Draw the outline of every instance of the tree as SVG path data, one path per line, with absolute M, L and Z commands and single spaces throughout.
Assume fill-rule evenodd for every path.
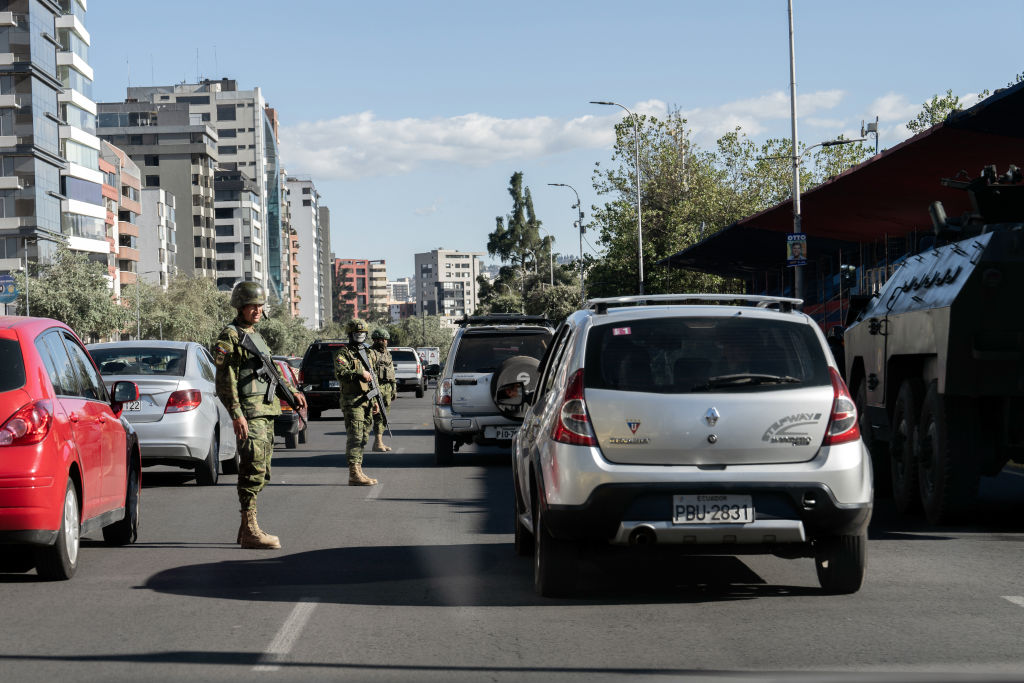
M 915 135 L 943 121 L 951 113 L 962 109 L 959 96 L 953 94 L 951 89 L 947 89 L 946 94 L 942 96 L 936 94 L 928 101 L 922 104 L 922 110 L 910 121 L 906 125 L 908 130 Z
M 387 326 L 391 339 L 388 346 L 406 346 L 410 347 L 431 346 L 439 347 L 440 351 L 441 363 L 443 364 L 451 345 L 454 334 L 453 329 L 442 325 L 442 318 L 438 316 L 422 316 L 420 317 L 410 317 Z
M 529 315 L 545 315 L 554 325 L 558 324 L 579 308 L 579 285 L 560 284 L 553 287 L 536 288 L 532 290 L 526 303 L 526 310 Z
M 266 306 L 264 317 L 259 326 L 259 331 L 275 355 L 283 355 L 302 356 L 317 336 L 315 332 L 306 327 L 304 319 L 300 317 L 292 317 L 289 313 L 287 304 L 276 303 Z
M 114 301 L 103 265 L 91 260 L 84 254 L 72 251 L 62 244 L 57 250 L 54 261 L 48 264 L 30 264 L 29 291 L 29 312 L 35 316 L 52 318 L 67 324 L 85 341 L 97 340 L 116 334 L 127 325 L 129 318 L 128 309 Z M 14 274 L 19 292 L 18 314 L 25 315 L 26 276 L 20 272 Z
M 508 191 L 512 199 L 512 211 L 504 219 L 500 216 L 496 217 L 496 228 L 488 237 L 487 249 L 490 256 L 499 258 L 502 263 L 508 262 L 518 267 L 520 276 L 520 292 L 526 297 L 525 275 L 529 261 L 537 270 L 538 253 L 541 243 L 539 232 L 541 222 L 536 216 L 529 188 L 523 188 L 523 172 L 515 172 L 510 179 Z
M 155 298 L 154 311 L 144 309 L 144 336 L 157 334 L 153 320 L 163 322 L 163 339 L 196 341 L 209 347 L 214 343 L 223 327 L 235 318 L 237 312 L 229 305 L 230 297 L 228 292 L 219 291 L 213 280 L 200 277 L 178 276 L 171 280 L 167 290 L 162 297 Z

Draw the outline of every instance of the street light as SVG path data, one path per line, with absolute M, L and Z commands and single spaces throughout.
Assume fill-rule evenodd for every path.
M 637 118 L 629 109 L 622 105 L 611 101 L 590 101 L 591 104 L 611 106 L 617 106 L 625 110 L 633 120 L 635 143 L 636 167 L 637 197 L 638 254 L 639 270 L 639 294 L 643 296 L 644 290 L 643 250 L 642 229 L 642 218 L 641 205 L 640 182 L 639 141 L 639 130 Z
M 578 210 L 578 220 L 575 224 L 579 229 L 580 251 L 580 281 L 581 303 L 581 308 L 585 305 L 584 284 L 583 259 L 583 237 L 584 229 L 583 222 L 584 214 L 581 208 L 580 200 L 577 191 L 570 185 L 562 183 L 548 183 L 549 186 L 567 187 L 573 191 L 576 198 L 576 203 L 571 207 Z

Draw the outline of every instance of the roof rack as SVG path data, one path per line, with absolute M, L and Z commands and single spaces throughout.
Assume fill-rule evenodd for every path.
M 606 313 L 611 306 L 619 306 L 653 304 L 700 304 L 719 303 L 737 305 L 752 305 L 763 308 L 776 308 L 783 312 L 789 312 L 803 305 L 803 299 L 760 295 L 732 294 L 655 294 L 651 295 L 638 295 L 590 299 L 586 307 L 600 314 Z
M 505 325 L 528 324 L 541 324 L 550 326 L 550 322 L 544 315 L 529 315 L 517 313 L 491 313 L 483 315 L 475 315 L 473 316 L 465 315 L 456 322 L 461 328 L 470 325 Z

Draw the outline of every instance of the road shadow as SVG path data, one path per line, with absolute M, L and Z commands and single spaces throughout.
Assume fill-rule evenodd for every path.
M 516 606 L 568 604 L 702 603 L 768 597 L 821 594 L 817 588 L 802 586 L 771 586 L 736 557 L 682 556 L 671 552 L 629 553 L 589 550 L 581 557 L 576 596 L 560 601 L 541 598 L 533 592 L 531 560 L 515 556 L 511 544 L 475 544 L 469 545 L 356 547 L 324 549 L 294 554 L 254 552 L 244 559 L 182 566 L 157 573 L 137 588 L 175 595 L 226 599 L 292 602 L 313 598 L 325 603 L 398 606 Z

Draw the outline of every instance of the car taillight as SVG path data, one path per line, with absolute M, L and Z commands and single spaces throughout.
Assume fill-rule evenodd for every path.
M 281 399 L 280 402 L 280 407 L 283 413 L 284 412 L 292 412 L 292 408 L 291 407 L 285 400 Z
M 829 367 L 834 394 L 833 406 L 824 442 L 826 446 L 836 445 L 856 440 L 860 438 L 856 407 L 845 383 L 836 369 Z
M 583 394 L 583 370 L 579 369 L 572 377 L 567 387 L 558 418 L 552 431 L 551 438 L 558 442 L 575 445 L 593 446 L 597 444 L 595 435 L 588 414 L 585 400 Z
M 444 379 L 439 385 L 437 397 L 437 405 L 451 405 L 452 399 L 452 379 Z
M 48 400 L 38 400 L 22 407 L 0 427 L 0 446 L 21 445 L 35 444 L 44 439 L 48 433 L 53 419 L 52 403 Z
M 185 390 L 178 390 L 172 393 L 169 397 L 163 413 L 171 413 L 184 412 L 196 409 L 201 404 L 202 398 L 201 391 L 196 389 L 189 389 Z

